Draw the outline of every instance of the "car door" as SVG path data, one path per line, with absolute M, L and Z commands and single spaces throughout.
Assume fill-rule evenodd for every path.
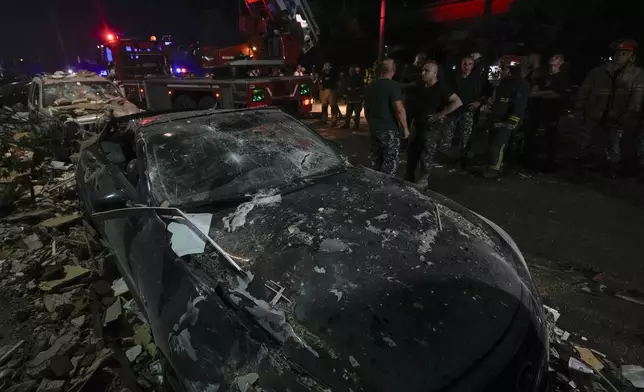
M 77 189 L 82 207 L 89 215 L 100 212 L 123 208 L 130 202 L 136 202 L 136 191 L 133 185 L 129 183 L 122 170 L 106 157 L 100 142 L 95 143 L 81 150 L 76 173 Z M 126 282 L 131 282 L 132 271 L 127 254 L 128 242 L 134 226 L 131 218 L 123 217 L 104 221 L 91 220 L 115 255 L 118 267 Z

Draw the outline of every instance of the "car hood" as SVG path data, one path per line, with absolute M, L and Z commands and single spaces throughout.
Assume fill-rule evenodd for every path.
M 299 191 L 283 195 L 269 190 L 259 193 L 250 202 L 212 214 L 209 235 L 249 274 L 247 279 L 236 277 L 222 286 L 224 294 L 234 306 L 242 309 L 280 344 L 288 362 L 321 388 L 358 391 L 437 390 L 448 386 L 483 359 L 504 336 L 521 304 L 534 288 L 523 262 L 507 242 L 473 213 L 438 195 L 421 193 L 409 184 L 364 168 L 355 168 L 341 174 L 324 178 Z

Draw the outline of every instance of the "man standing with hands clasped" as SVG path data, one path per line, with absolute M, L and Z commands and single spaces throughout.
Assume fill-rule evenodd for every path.
M 422 174 L 417 184 L 422 187 L 426 187 L 435 152 L 439 142 L 442 138 L 442 150 L 446 151 L 451 145 L 451 138 L 447 134 L 452 125 L 453 118 L 447 116 L 462 106 L 462 101 L 447 84 L 438 80 L 438 63 L 429 60 L 423 67 L 422 74 L 422 82 L 418 84 L 415 96 L 419 99 L 413 123 L 414 134 L 408 148 L 408 160 L 406 180 L 414 182 L 417 164 L 420 160 Z
M 394 176 L 399 162 L 400 138 L 400 129 L 402 129 L 404 138 L 409 138 L 409 133 L 401 88 L 397 82 L 392 80 L 396 70 L 394 60 L 386 59 L 377 66 L 376 73 L 380 77 L 368 86 L 365 95 L 365 115 L 369 128 L 371 139 L 371 157 L 373 169 Z

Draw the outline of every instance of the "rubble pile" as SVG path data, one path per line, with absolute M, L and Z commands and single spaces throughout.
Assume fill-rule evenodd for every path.
M 586 337 L 573 334 L 558 327 L 556 323 L 561 315 L 556 309 L 545 306 L 547 319 L 550 348 L 549 357 L 549 368 L 551 391 L 556 392 L 564 391 L 575 392 L 618 392 L 637 391 L 644 387 L 644 370 L 641 366 L 624 364 L 619 366 L 613 362 L 604 354 L 589 347 L 589 343 Z
M 0 390 L 13 392 L 104 391 L 144 391 L 161 389 L 161 362 L 148 325 L 114 267 L 107 250 L 103 247 L 94 229 L 81 216 L 74 187 L 73 165 L 45 159 L 38 167 L 38 177 L 31 177 L 29 185 L 14 194 L 12 212 L 0 219 L 0 318 Z

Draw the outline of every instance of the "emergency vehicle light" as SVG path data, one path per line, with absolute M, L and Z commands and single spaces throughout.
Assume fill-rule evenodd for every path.
M 263 101 L 265 97 L 264 89 L 262 88 L 256 88 L 252 90 L 252 102 L 254 102 L 254 103 Z
M 310 93 L 310 89 L 308 85 L 306 84 L 302 84 L 300 88 L 301 94 L 302 95 L 308 95 Z
M 109 33 L 105 35 L 107 36 L 106 37 L 107 41 L 113 41 L 117 38 L 116 37 L 114 34 L 110 33 Z
M 153 35 L 151 36 L 150 37 L 150 41 L 157 41 L 157 37 Z

